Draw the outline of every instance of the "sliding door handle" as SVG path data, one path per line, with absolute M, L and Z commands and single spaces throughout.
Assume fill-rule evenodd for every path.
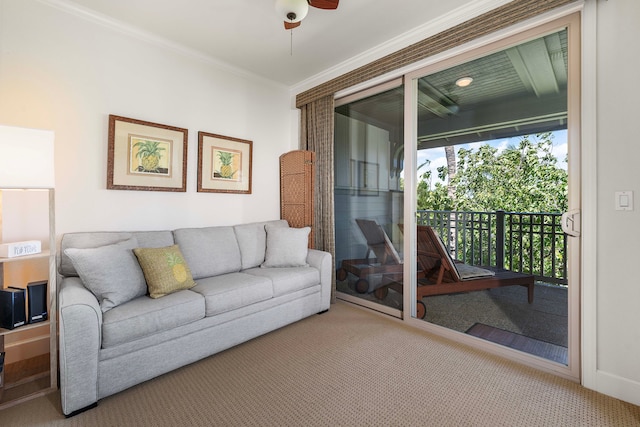
M 570 236 L 576 237 L 580 237 L 581 227 L 581 213 L 579 209 L 574 209 L 576 210 L 571 210 L 562 214 L 561 221 L 561 225 L 563 232 Z

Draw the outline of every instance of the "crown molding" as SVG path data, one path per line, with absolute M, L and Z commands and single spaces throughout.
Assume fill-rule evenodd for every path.
M 37 0 L 41 3 L 70 14 L 89 22 L 97 24 L 117 32 L 159 47 L 213 66 L 221 70 L 237 76 L 264 83 L 280 89 L 288 89 L 287 86 L 253 73 L 241 68 L 233 66 L 212 56 L 159 36 L 153 33 L 142 30 L 136 27 L 79 5 L 70 0 Z

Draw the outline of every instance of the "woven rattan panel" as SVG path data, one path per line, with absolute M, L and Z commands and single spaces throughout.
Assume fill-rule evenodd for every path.
M 297 95 L 295 106 L 299 107 L 320 98 L 350 87 L 411 64 L 501 29 L 508 27 L 563 5 L 571 3 L 576 0 L 516 0 L 428 38 L 329 81 Z
M 286 219 L 291 227 L 302 228 L 300 227 L 311 226 L 311 232 L 309 238 L 309 247 L 313 247 L 315 229 L 313 220 L 314 216 L 313 205 L 314 177 L 315 170 L 314 167 L 315 153 L 311 151 L 297 150 L 282 154 L 280 160 L 281 208 L 281 218 Z

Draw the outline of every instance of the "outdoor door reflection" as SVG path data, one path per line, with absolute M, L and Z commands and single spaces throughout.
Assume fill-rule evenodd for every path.
M 403 135 L 403 89 L 399 87 L 337 106 L 335 116 L 335 209 L 337 289 L 341 297 L 370 306 L 382 305 L 391 314 L 399 316 L 402 309 L 402 281 L 403 259 L 402 255 L 403 235 L 400 226 L 403 220 L 404 204 L 402 180 L 404 148 Z M 385 105 L 393 108 L 381 108 Z

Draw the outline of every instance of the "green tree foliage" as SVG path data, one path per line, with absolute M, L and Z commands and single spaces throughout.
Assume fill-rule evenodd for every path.
M 454 210 L 454 205 L 453 201 L 449 196 L 447 186 L 444 185 L 439 181 L 432 186 L 431 171 L 427 171 L 422 175 L 417 187 L 417 196 L 418 194 L 417 205 L 419 210 Z M 428 159 L 425 164 L 426 165 L 430 164 L 429 163 Z
M 510 146 L 501 152 L 488 144 L 481 145 L 477 150 L 459 148 L 457 155 L 455 174 L 449 174 L 448 166 L 438 167 L 438 179 L 434 185 L 430 170 L 421 175 L 417 190 L 419 210 L 478 212 L 493 212 L 497 210 L 527 213 L 559 213 L 567 210 L 567 172 L 558 166 L 556 157 L 552 153 L 552 133 L 544 133 L 533 136 L 523 136 L 517 146 Z M 512 263 L 519 270 L 547 276 L 562 277 L 562 234 L 540 233 L 544 227 L 553 227 L 551 216 L 522 216 L 523 222 L 515 227 L 523 232 L 522 240 L 507 241 L 505 268 Z M 467 238 L 478 242 L 481 231 L 465 224 L 458 231 L 459 242 L 449 243 L 462 249 L 462 234 L 467 232 Z M 481 254 L 479 248 L 473 254 L 468 246 L 466 252 L 458 252 L 458 256 L 466 262 L 479 264 L 488 254 Z M 544 271 L 536 271 L 542 263 Z M 534 259 L 529 259 L 529 254 L 533 254 Z M 554 264 L 557 271 L 551 271 Z M 428 161 L 420 167 L 428 166 Z
M 442 183 L 447 181 L 447 167 L 438 168 L 439 180 L 433 185 L 430 171 L 423 174 L 418 185 L 418 210 L 429 210 L 493 211 L 500 210 L 515 212 L 564 212 L 567 208 L 567 171 L 557 166 L 557 158 L 552 153 L 552 133 L 544 133 L 533 136 L 523 136 L 517 146 L 511 146 L 499 153 L 497 149 L 487 144 L 482 145 L 476 150 L 460 148 L 457 154 L 456 172 L 452 179 L 453 197 L 448 196 L 448 186 Z

